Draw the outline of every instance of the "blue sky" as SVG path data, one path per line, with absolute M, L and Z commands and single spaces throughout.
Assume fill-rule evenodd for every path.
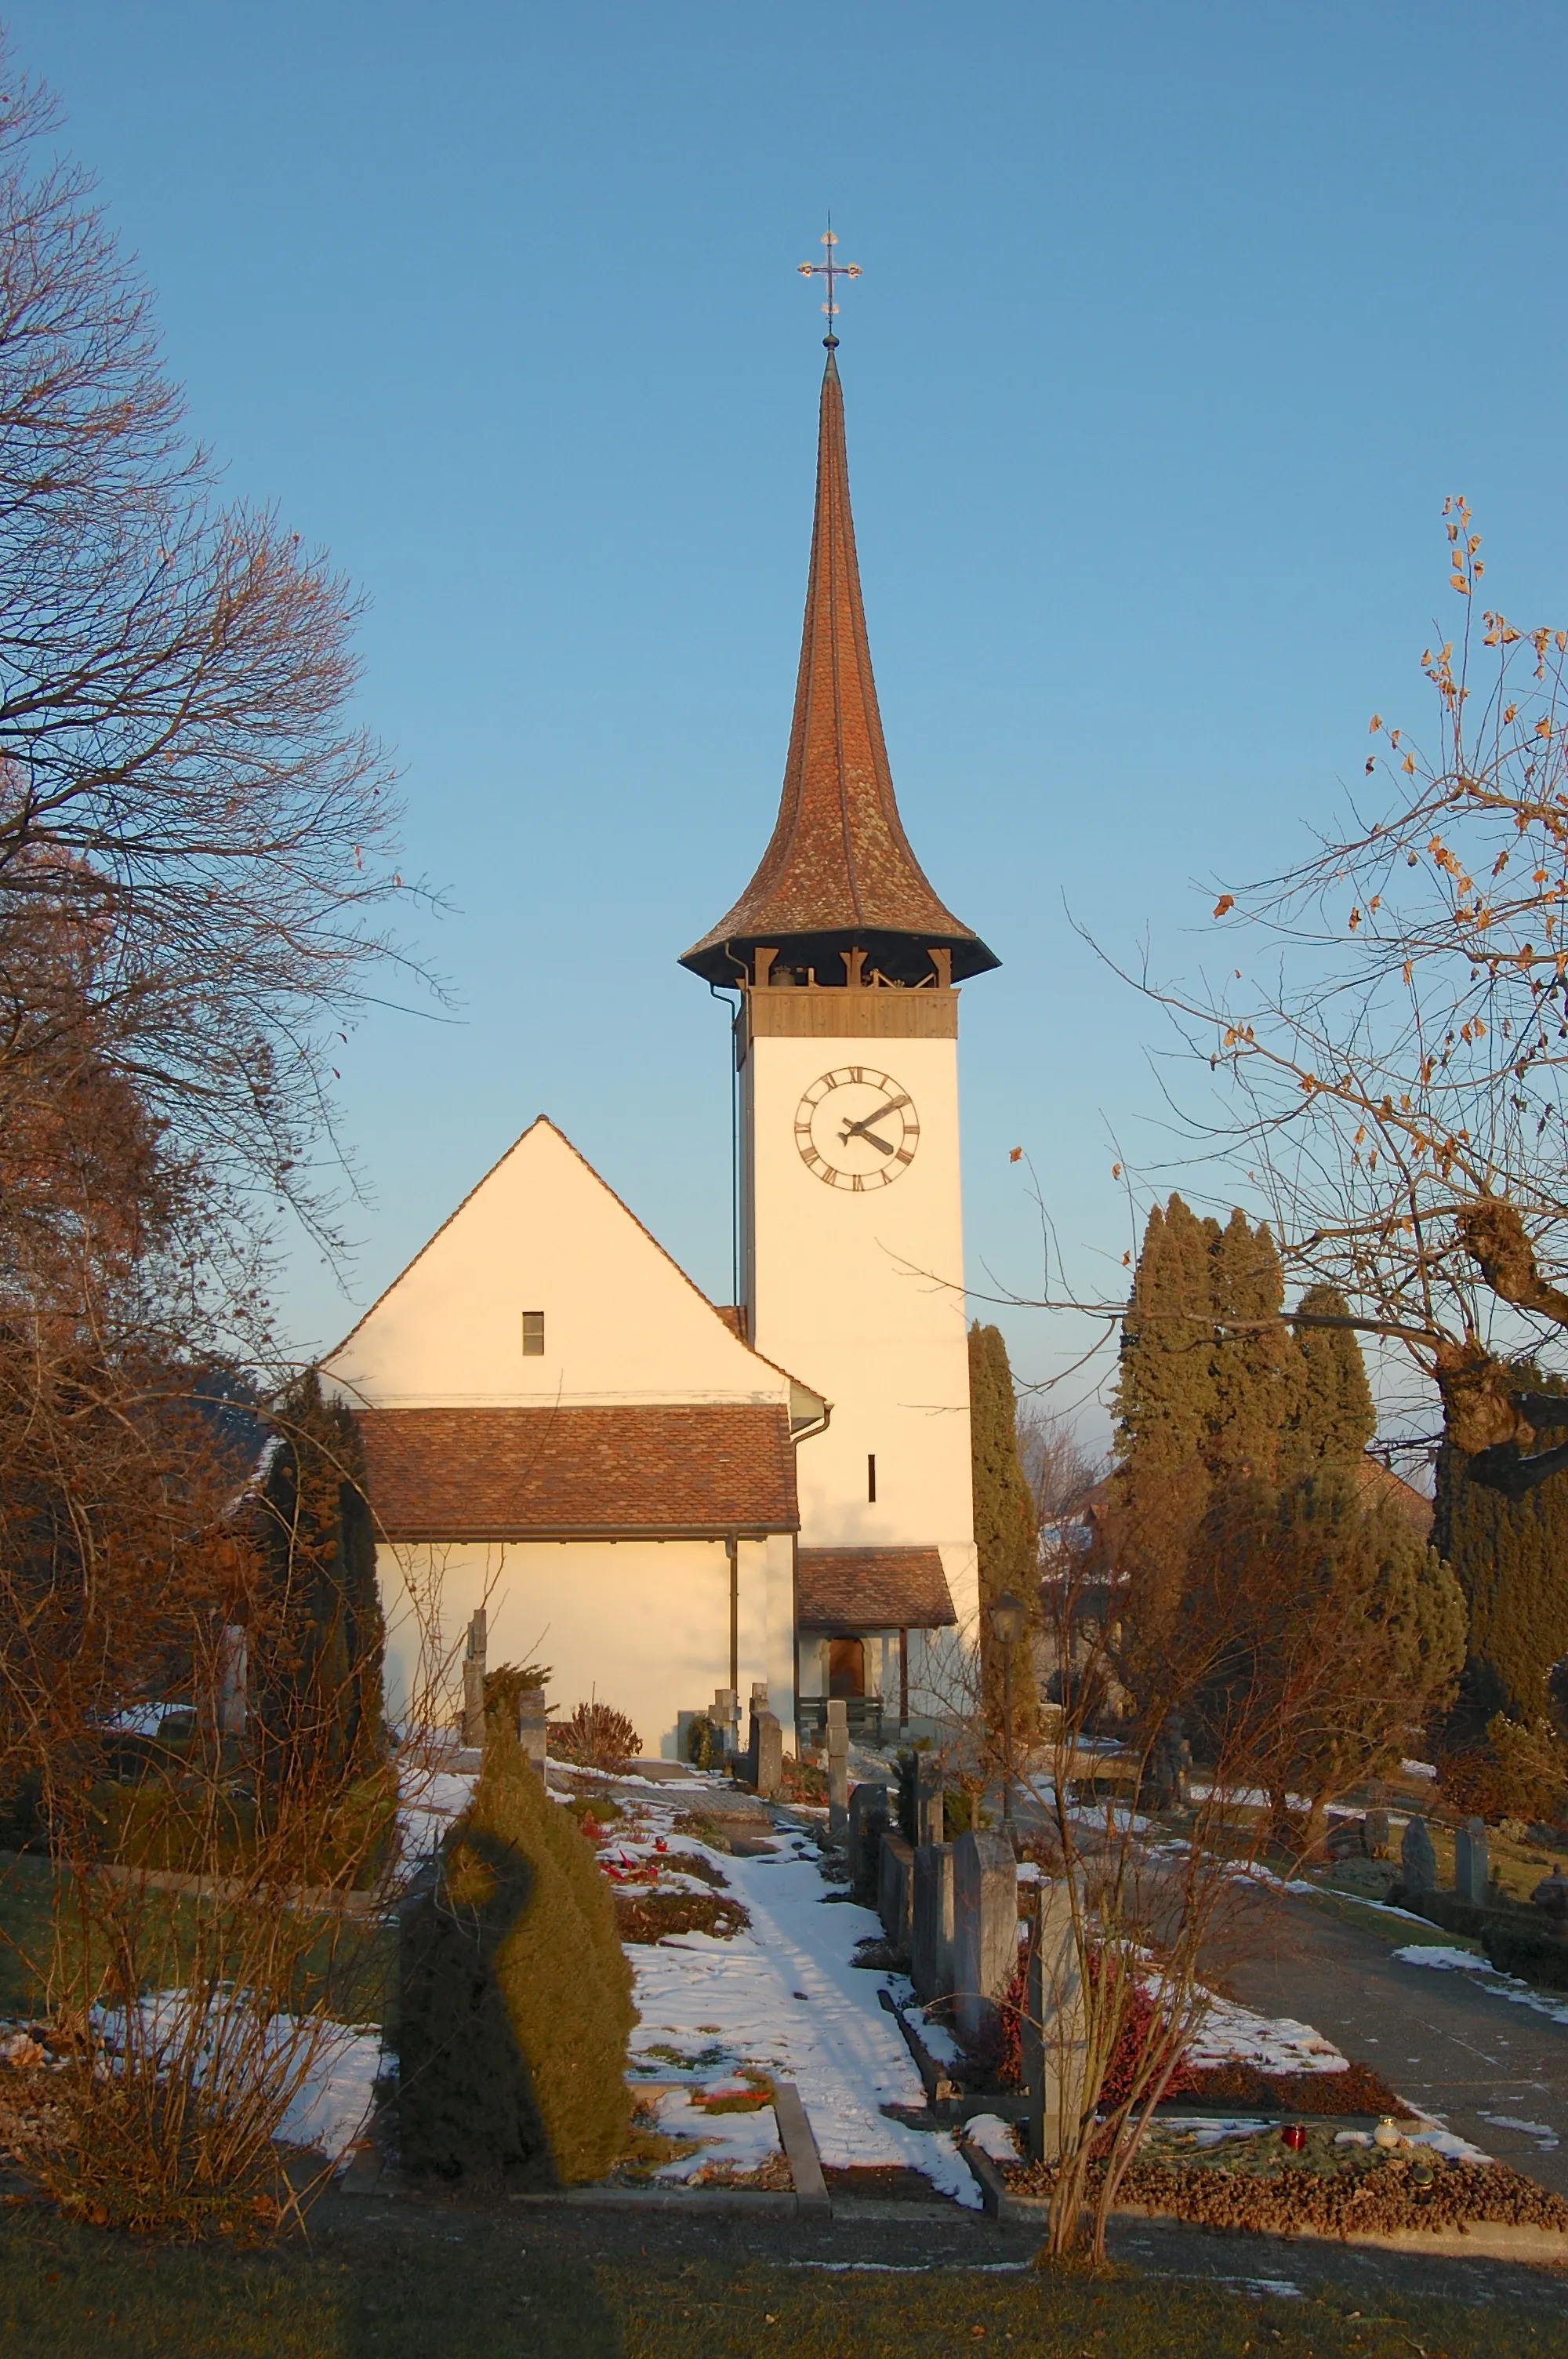
M 284 1297 L 300 1346 L 332 1340 L 537 1110 L 548 1110 L 706 1288 L 729 1291 L 729 1079 L 723 1016 L 674 960 L 734 898 L 769 832 L 784 750 L 806 568 L 821 318 L 795 265 L 815 255 L 826 204 L 865 276 L 844 297 L 842 355 L 861 558 L 884 714 L 906 825 L 941 894 L 1006 962 L 964 994 L 969 1275 L 1027 1293 L 1041 1284 L 1038 1222 L 1011 1147 L 1028 1147 L 1076 1284 L 1114 1288 L 1130 1234 L 1111 1145 L 1158 1152 L 1157 1020 L 1095 962 L 1068 912 L 1116 952 L 1191 971 L 1217 872 L 1230 881 L 1280 864 L 1360 768 L 1368 712 L 1423 716 L 1416 659 L 1444 603 L 1443 496 L 1469 495 L 1499 602 L 1518 619 L 1566 621 L 1563 114 L 1568 12 L 1553 5 L 748 5 L 373 0 L 12 0 L 6 15 L 21 63 L 57 86 L 67 132 L 158 292 L 170 361 L 236 492 L 272 502 L 367 589 L 363 712 L 399 752 L 409 810 L 407 865 L 447 887 L 451 913 L 416 930 L 455 991 L 460 1022 L 383 1014 L 357 1033 L 343 1060 L 345 1125 L 370 1184 L 347 1288 L 301 1253 Z M 1015 1311 L 1004 1320 L 1022 1374 L 1048 1376 L 1082 1341 L 1073 1321 Z

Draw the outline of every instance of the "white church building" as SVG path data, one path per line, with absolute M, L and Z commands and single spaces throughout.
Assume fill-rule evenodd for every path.
M 743 1301 L 711 1305 L 547 1118 L 535 1121 L 324 1364 L 323 1377 L 356 1412 L 366 1447 L 388 1624 L 389 1705 L 395 1716 L 414 1688 L 419 1613 L 436 1615 L 449 1649 L 482 1603 L 492 1662 L 547 1662 L 551 1702 L 564 1712 L 591 1695 L 629 1713 L 649 1755 L 675 1756 L 684 1716 L 763 1680 L 787 1741 L 811 1742 L 832 1694 L 848 1699 L 852 1726 L 888 1740 L 940 1709 L 944 1662 L 977 1623 L 957 1090 L 958 984 L 999 962 L 937 898 L 911 850 L 897 809 L 874 689 L 850 514 L 841 390 L 831 336 L 822 390 L 816 515 L 794 723 L 777 822 L 756 874 L 733 909 L 680 961 L 693 974 L 738 995 L 733 1047 L 740 1078 Z

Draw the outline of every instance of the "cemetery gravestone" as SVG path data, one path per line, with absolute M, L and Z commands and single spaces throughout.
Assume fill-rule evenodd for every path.
M 783 1756 L 782 1728 L 777 1717 L 766 1709 L 753 1712 L 752 1725 L 752 1748 L 749 1765 L 751 1783 L 759 1797 L 771 1799 L 778 1795 L 783 1780 Z
M 1022 2031 L 1022 2062 L 1029 2096 L 1028 2137 L 1032 2159 L 1058 2161 L 1081 2114 L 1087 2059 L 1087 2033 L 1077 1934 L 1074 1922 L 1072 1896 L 1065 1881 L 1041 1886 L 1031 1933 L 1025 2017 Z
M 982 2038 L 996 2026 L 997 2003 L 1006 1988 L 1016 1962 L 1018 1911 L 1016 1863 L 1011 1843 L 1001 1834 L 971 1831 L 962 1833 L 954 1847 L 954 1909 L 953 1974 L 957 2025 L 960 2038 L 970 2043 Z
M 953 1846 L 945 1843 L 919 1845 L 914 1853 L 911 1951 L 911 1973 L 917 1997 L 925 2005 L 948 1995 L 953 1987 L 954 1894 Z
M 1371 1857 L 1379 1859 L 1387 1857 L 1390 1844 L 1390 1823 L 1388 1808 L 1379 1805 L 1368 1808 L 1363 1823 L 1366 1852 Z
M 940 1845 L 945 1842 L 945 1798 L 943 1775 L 940 1765 L 920 1756 L 916 1774 L 916 1847 Z
M 889 1790 L 885 1784 L 866 1782 L 857 1785 L 850 1795 L 849 1813 L 848 1864 L 855 1897 L 874 1907 L 876 1899 L 881 1840 L 890 1826 Z
M 1437 1875 L 1436 1859 L 1429 1830 L 1423 1818 L 1412 1818 L 1407 1825 L 1400 1846 L 1401 1879 L 1405 1892 L 1411 1897 L 1435 1890 Z
M 827 1719 L 829 1819 L 828 1831 L 830 1843 L 847 1845 L 849 1835 L 849 1794 L 848 1764 L 849 1742 L 846 1702 L 841 1698 L 828 1701 Z
M 227 1624 L 221 1632 L 218 1652 L 217 1730 L 220 1736 L 243 1736 L 246 1730 L 248 1675 L 248 1639 L 244 1626 Z
M 905 1838 L 892 1830 L 881 1837 L 878 1882 L 878 1910 L 889 1945 L 897 1952 L 907 1957 L 911 1948 L 913 1927 L 914 1874 L 914 1850 Z
M 542 1687 L 522 1690 L 518 1701 L 518 1733 L 525 1757 L 535 1773 L 543 1779 L 546 1772 L 547 1744 L 546 1699 Z
M 1460 1823 L 1455 1834 L 1455 1888 L 1462 1898 L 1476 1904 L 1487 1902 L 1489 1875 L 1486 1822 L 1473 1815 Z
M 463 1697 L 460 1742 L 465 1748 L 482 1748 L 484 1738 L 484 1683 L 487 1648 L 486 1611 L 481 1606 L 473 1613 L 468 1630 L 466 1651 L 462 1666 Z

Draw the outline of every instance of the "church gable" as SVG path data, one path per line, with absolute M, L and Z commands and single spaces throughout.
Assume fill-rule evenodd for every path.
M 800 1387 L 744 1343 L 561 1133 L 541 1115 L 489 1173 L 325 1364 L 323 1372 L 351 1401 L 373 1408 L 555 1408 L 675 1403 L 788 1403 Z

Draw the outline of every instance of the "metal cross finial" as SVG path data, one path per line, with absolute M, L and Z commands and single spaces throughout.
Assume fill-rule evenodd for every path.
M 834 253 L 838 240 L 831 227 L 831 218 L 829 213 L 827 226 L 821 242 L 827 250 L 826 258 L 820 263 L 804 262 L 797 266 L 800 276 L 822 276 L 826 278 L 827 299 L 821 308 L 829 323 L 829 332 L 824 342 L 830 351 L 838 342 L 831 325 L 839 307 L 835 299 L 835 282 L 841 277 L 855 278 L 862 274 L 860 266 L 852 263 L 841 264 L 836 261 Z

